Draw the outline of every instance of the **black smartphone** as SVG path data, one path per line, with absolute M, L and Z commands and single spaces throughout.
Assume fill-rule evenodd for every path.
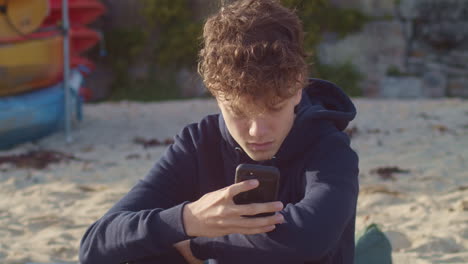
M 238 194 L 233 197 L 234 204 L 240 204 L 261 203 L 277 201 L 278 197 L 278 193 L 280 176 L 280 172 L 276 167 L 252 164 L 241 164 L 236 167 L 235 184 L 247 180 L 256 179 L 260 182 L 257 188 L 244 192 Z M 261 217 L 273 215 L 276 213 L 273 212 L 269 213 L 262 213 L 255 215 L 244 216 L 246 217 Z

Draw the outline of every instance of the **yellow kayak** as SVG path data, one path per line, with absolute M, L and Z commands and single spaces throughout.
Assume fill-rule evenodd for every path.
M 0 96 L 15 94 L 51 85 L 60 80 L 63 70 L 63 38 L 59 34 L 45 38 L 37 39 L 11 44 L 0 44 Z
M 23 36 L 33 32 L 38 29 L 49 13 L 49 0 L 0 0 L 0 39 Z

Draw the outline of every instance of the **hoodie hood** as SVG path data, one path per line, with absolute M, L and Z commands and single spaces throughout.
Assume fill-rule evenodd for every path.
M 297 155 L 302 153 L 321 138 L 337 131 L 342 131 L 348 126 L 349 122 L 355 118 L 356 114 L 356 109 L 349 97 L 340 87 L 328 81 L 317 79 L 309 79 L 308 85 L 303 89 L 302 98 L 296 109 L 296 116 L 292 128 L 283 142 L 279 150 L 273 159 L 269 161 L 261 162 L 263 164 L 275 164 L 281 161 L 286 161 L 293 158 Z M 223 116 L 219 114 L 219 126 L 221 134 L 228 146 L 230 154 L 237 162 L 256 163 L 248 157 L 230 134 L 225 123 Z

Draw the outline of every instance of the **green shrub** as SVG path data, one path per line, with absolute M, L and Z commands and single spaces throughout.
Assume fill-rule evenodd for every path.
M 146 33 L 144 31 L 131 28 L 117 28 L 104 33 L 104 38 L 106 42 L 107 53 L 109 54 L 104 60 L 112 69 L 114 76 L 114 80 L 111 86 L 111 99 L 126 99 L 126 97 L 120 98 L 120 96 L 115 96 L 122 94 L 130 94 L 132 91 L 132 81 L 128 74 L 128 70 L 133 62 L 133 58 L 140 53 L 146 41 L 147 37 Z
M 338 85 L 344 90 L 347 95 L 352 96 L 362 96 L 362 91 L 359 85 L 363 78 L 362 74 L 359 72 L 351 62 L 347 62 L 340 65 L 328 65 L 324 64 L 316 63 L 314 68 L 317 74 L 317 78 L 324 79 L 332 82 Z
M 317 46 L 322 39 L 322 32 L 337 32 L 341 38 L 350 33 L 359 31 L 365 23 L 373 20 L 374 18 L 367 16 L 358 10 L 354 9 L 350 9 L 338 8 L 334 6 L 327 0 L 282 0 L 283 5 L 290 8 L 295 9 L 303 24 L 305 33 L 305 48 L 310 54 L 314 54 Z
M 145 19 L 146 28 L 134 27 L 122 29 L 117 29 L 105 34 L 109 56 L 107 61 L 111 66 L 116 77 L 112 87 L 111 100 L 124 100 L 155 101 L 181 98 L 181 93 L 176 81 L 176 73 L 181 67 L 195 68 L 199 46 L 199 36 L 201 35 L 202 23 L 195 21 L 187 0 L 144 0 L 141 12 Z M 144 78 L 138 80 L 130 77 L 128 69 L 132 67 L 136 57 L 140 56 L 144 48 L 149 71 Z
M 144 101 L 174 99 L 180 98 L 180 89 L 175 82 L 175 75 L 178 69 L 183 68 L 196 69 L 197 54 L 200 47 L 200 43 L 203 21 L 198 21 L 193 11 L 193 0 L 143 0 L 142 16 L 146 19 L 147 28 L 119 28 L 105 33 L 105 37 L 109 55 L 105 61 L 112 67 L 116 78 L 112 86 L 112 94 L 111 99 L 118 100 L 123 99 L 140 100 Z M 316 48 L 322 39 L 322 32 L 337 32 L 341 38 L 352 32 L 360 30 L 363 25 L 373 19 L 354 9 L 344 9 L 336 8 L 328 0 L 281 0 L 284 5 L 291 8 L 296 8 L 297 12 L 303 23 L 305 32 L 305 46 L 307 53 L 312 55 L 316 53 Z M 354 94 L 357 90 L 358 76 L 350 64 L 335 66 L 322 65 L 314 56 L 310 56 L 308 62 L 316 65 L 317 72 L 314 76 L 332 81 L 340 85 L 346 79 L 344 88 L 349 89 Z M 129 75 L 128 69 L 132 67 L 134 59 L 150 46 L 150 51 L 147 56 L 150 71 L 143 80 L 133 80 Z
M 393 65 L 392 65 L 388 67 L 386 73 L 389 76 L 399 77 L 406 76 L 410 76 L 412 75 L 401 71 L 400 70 L 397 66 Z
M 154 55 L 157 64 L 161 66 L 178 67 L 188 66 L 192 67 L 196 65 L 201 33 L 203 24 L 202 21 L 197 21 L 195 15 L 191 10 L 194 10 L 190 6 L 190 1 L 186 0 L 144 0 L 145 7 L 143 13 L 150 26 L 157 30 L 158 37 L 154 45 Z

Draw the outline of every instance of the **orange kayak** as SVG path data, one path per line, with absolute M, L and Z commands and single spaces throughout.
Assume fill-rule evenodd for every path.
M 94 21 L 106 11 L 105 6 L 97 0 L 69 0 L 68 7 L 69 5 L 69 14 L 70 24 L 73 25 L 77 24 L 86 25 Z M 61 22 L 62 18 L 62 0 L 50 0 L 50 13 L 44 21 L 42 26 L 54 26 Z

